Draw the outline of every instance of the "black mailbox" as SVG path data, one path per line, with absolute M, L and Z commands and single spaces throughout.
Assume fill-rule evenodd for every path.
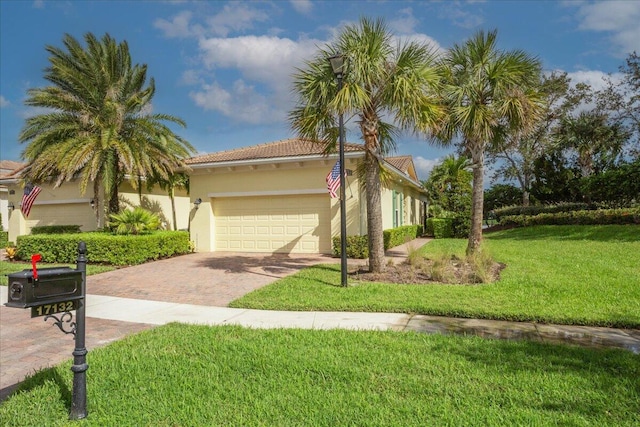
M 32 307 L 48 304 L 78 300 L 83 298 L 82 291 L 82 272 L 68 267 L 57 267 L 55 268 L 48 268 L 38 269 L 34 279 L 33 270 L 24 270 L 20 272 L 8 274 L 8 296 L 6 306 L 11 307 L 23 308 Z

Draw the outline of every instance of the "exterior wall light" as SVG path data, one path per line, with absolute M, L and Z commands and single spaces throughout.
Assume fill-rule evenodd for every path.
M 15 206 L 13 202 L 9 202 L 7 207 L 9 211 L 11 211 L 15 209 Z
M 202 199 L 200 198 L 198 198 L 194 200 L 194 206 L 196 210 L 197 210 L 202 202 Z

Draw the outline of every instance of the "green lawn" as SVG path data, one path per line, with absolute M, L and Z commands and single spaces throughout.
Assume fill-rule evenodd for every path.
M 500 280 L 494 284 L 472 285 L 400 285 L 351 281 L 348 288 L 340 288 L 339 265 L 322 265 L 309 268 L 249 294 L 231 303 L 232 307 L 286 310 L 355 311 L 395 312 L 569 324 L 627 327 L 640 327 L 640 226 L 541 226 L 490 233 L 485 236 L 485 246 L 495 259 L 506 264 Z M 427 256 L 434 256 L 441 252 L 463 254 L 467 240 L 443 239 L 430 242 L 422 248 Z
M 16 262 L 0 261 L 0 285 L 5 286 L 7 285 L 7 279 L 6 275 L 12 273 L 21 271 L 25 269 L 31 269 L 31 262 Z M 101 265 L 93 265 L 87 264 L 87 275 L 91 275 L 114 270 L 116 267 Z M 76 264 L 54 264 L 38 263 L 38 268 L 65 267 L 76 268 Z
M 638 426 L 640 422 L 640 356 L 622 350 L 597 350 L 520 341 L 516 342 L 412 333 L 380 332 L 277 330 L 255 330 L 236 327 L 210 327 L 173 324 L 147 331 L 88 353 L 88 418 L 81 425 L 100 426 L 201 426 L 226 425 L 241 426 L 274 425 L 336 426 L 345 425 L 414 426 L 421 425 L 500 426 L 507 425 Z M 67 420 L 72 380 L 69 363 L 41 371 L 23 384 L 23 390 L 0 405 L 0 418 L 4 426 L 75 425 Z

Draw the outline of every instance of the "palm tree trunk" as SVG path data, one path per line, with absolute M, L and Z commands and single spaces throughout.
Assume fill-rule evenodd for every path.
M 100 196 L 100 182 L 101 180 L 99 176 L 93 181 L 94 199 L 94 208 L 95 212 L 94 213 L 96 217 L 96 226 L 99 231 L 104 228 L 103 220 L 103 216 L 101 206 L 103 206 L 103 202 Z
M 369 264 L 370 272 L 383 272 L 385 264 L 381 199 L 381 187 L 378 160 L 370 150 L 366 150 L 365 159 L 365 181 L 367 208 L 368 234 Z
M 484 151 L 483 147 L 474 147 L 475 149 L 471 150 L 473 166 L 472 206 L 471 228 L 466 253 L 469 255 L 479 250 L 482 242 L 483 197 L 484 197 L 483 181 L 484 175 Z
M 171 202 L 172 211 L 173 229 L 175 231 L 177 231 L 177 219 L 175 203 L 175 191 L 174 186 L 171 186 L 169 190 L 169 194 Z

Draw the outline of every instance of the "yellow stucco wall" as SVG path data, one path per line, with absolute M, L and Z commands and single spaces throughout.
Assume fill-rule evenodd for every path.
M 95 212 L 90 203 L 93 197 L 93 187 L 90 183 L 85 194 L 81 194 L 78 182 L 72 181 L 64 184 L 57 188 L 47 184 L 38 185 L 42 190 L 35 200 L 28 218 L 25 218 L 20 209 L 23 192 L 22 186 L 17 183 L 7 184 L 8 190 L 13 190 L 14 194 L 8 194 L 8 203 L 12 203 L 16 208 L 9 213 L 9 241 L 15 242 L 17 237 L 21 235 L 29 234 L 33 227 L 49 225 L 80 225 L 82 231 L 92 231 L 96 229 L 97 225 Z M 138 193 L 127 182 L 120 187 L 120 200 L 123 207 L 132 207 L 140 205 L 160 215 L 161 219 L 170 227 L 172 223 L 171 202 L 166 192 L 157 188 L 151 191 L 143 190 L 142 205 Z M 177 221 L 179 229 L 187 229 L 188 223 L 189 197 L 184 190 L 176 191 L 176 201 Z

